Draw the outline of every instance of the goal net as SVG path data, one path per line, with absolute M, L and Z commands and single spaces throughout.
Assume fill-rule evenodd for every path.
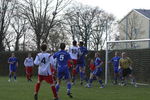
M 105 84 L 109 83 L 108 82 L 108 81 L 113 80 L 113 66 L 110 62 L 111 58 L 113 58 L 116 51 L 118 52 L 120 57 L 122 52 L 126 52 L 127 56 L 133 61 L 132 68 L 133 66 L 133 74 L 137 82 L 141 83 L 145 83 L 145 84 L 150 82 L 150 73 L 149 75 L 150 71 L 150 39 L 139 39 L 135 40 L 127 40 L 111 41 L 107 41 L 106 43 L 105 60 Z

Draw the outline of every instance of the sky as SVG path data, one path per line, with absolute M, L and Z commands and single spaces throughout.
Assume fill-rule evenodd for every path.
M 93 6 L 95 6 L 93 7 L 97 6 L 109 13 L 113 14 L 116 18 L 116 19 L 120 20 L 126 15 L 133 9 L 150 9 L 150 0 L 76 0 L 78 2 L 82 2 L 80 3 L 88 5 Z

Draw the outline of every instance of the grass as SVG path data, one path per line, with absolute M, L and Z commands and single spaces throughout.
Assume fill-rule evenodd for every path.
M 84 86 L 80 86 L 78 81 L 76 85 L 72 87 L 72 91 L 74 98 L 69 98 L 66 94 L 66 86 L 64 81 L 62 84 L 59 92 L 60 100 L 149 100 L 150 96 L 150 86 L 140 86 L 137 88 L 134 87 L 130 85 L 121 87 L 122 86 L 115 86 L 110 84 L 105 87 L 104 89 L 98 88 L 99 86 L 99 84 L 95 81 L 92 88 L 85 88 Z M 35 78 L 34 77 L 33 82 L 28 83 L 24 77 L 18 77 L 17 82 L 8 82 L 8 77 L 0 77 L 0 100 L 33 100 L 34 84 L 36 83 L 37 79 Z M 53 100 L 52 93 L 50 87 L 50 85 L 45 82 L 43 82 L 39 93 L 39 100 Z

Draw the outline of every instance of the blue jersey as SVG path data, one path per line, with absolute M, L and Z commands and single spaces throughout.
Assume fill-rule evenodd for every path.
M 70 75 L 67 64 L 69 62 L 67 61 L 71 59 L 71 58 L 69 53 L 63 50 L 56 52 L 53 57 L 57 59 L 57 63 L 58 67 L 57 72 L 57 77 L 58 79 L 62 79 L 63 77 L 63 75 L 65 79 L 69 79 L 70 77 Z
M 9 65 L 12 67 L 16 67 L 16 62 L 17 64 L 18 60 L 16 57 L 11 57 L 8 59 L 8 63 L 9 62 L 13 63 Z
M 102 72 L 102 67 L 98 67 L 96 66 L 100 66 L 102 62 L 100 58 L 98 57 L 96 57 L 94 61 L 94 64 L 96 68 L 93 72 L 93 75 L 100 76 Z
M 98 57 L 96 57 L 94 63 L 94 64 L 97 70 L 98 69 L 102 70 L 102 68 L 100 67 L 97 68 L 96 66 L 100 66 L 102 62 L 100 58 Z
M 112 64 L 113 62 L 114 70 L 117 70 L 118 69 L 120 57 L 118 56 L 114 57 L 111 59 Z
M 57 62 L 58 66 L 67 66 L 68 60 L 72 59 L 71 58 L 69 53 L 63 50 L 59 50 L 61 51 L 56 52 L 53 57 L 57 59 Z
M 79 50 L 77 51 L 79 51 L 78 56 L 78 60 L 83 61 L 84 61 L 85 57 L 85 56 L 88 52 L 86 47 L 81 46 L 80 48 L 79 46 Z

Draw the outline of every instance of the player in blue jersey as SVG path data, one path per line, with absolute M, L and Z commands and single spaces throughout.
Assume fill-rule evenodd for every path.
M 114 84 L 117 84 L 117 81 L 119 77 L 119 63 L 120 57 L 118 56 L 118 52 L 115 52 L 115 57 L 112 58 L 110 62 L 112 63 L 114 68 L 113 67 L 114 71 Z
M 83 80 L 86 79 L 85 72 L 85 55 L 87 55 L 88 51 L 86 47 L 83 46 L 83 42 L 79 42 L 79 47 L 78 54 L 77 67 L 78 67 L 77 70 L 79 67 L 80 76 L 81 84 L 80 82 L 81 86 L 83 84 Z
M 69 62 L 67 61 L 71 59 L 70 54 L 66 51 L 65 50 L 65 43 L 61 43 L 60 46 L 60 48 L 61 50 L 55 53 L 53 57 L 57 59 L 57 80 L 56 89 L 57 93 L 60 87 L 61 79 L 64 77 L 67 81 L 67 95 L 71 98 L 72 98 L 71 91 L 71 84 L 70 80 L 71 78 L 67 63 Z
M 102 70 L 103 70 L 102 67 L 103 62 L 102 61 L 99 56 L 99 53 L 95 53 L 95 56 L 94 65 L 96 69 L 90 74 L 89 83 L 86 85 L 89 89 L 91 86 L 93 81 L 94 75 L 100 84 L 101 85 L 100 88 L 104 88 L 104 86 L 101 78 Z
M 8 80 L 10 83 L 12 75 L 14 75 L 14 81 L 16 81 L 16 72 L 18 65 L 18 59 L 16 58 L 14 52 L 13 54 L 12 52 L 11 57 L 10 56 L 8 60 L 9 66 L 9 80 Z

